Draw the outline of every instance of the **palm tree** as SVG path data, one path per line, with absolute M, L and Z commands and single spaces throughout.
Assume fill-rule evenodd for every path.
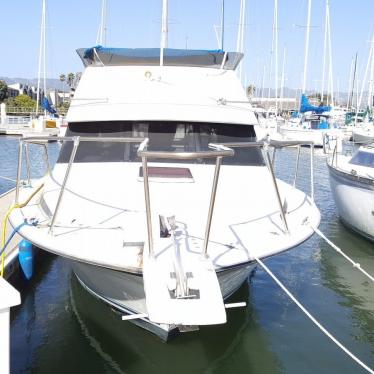
M 64 89 L 66 78 L 65 74 L 60 74 L 59 78 L 62 83 L 62 103 L 64 103 L 64 98 L 65 94 L 64 93 Z
M 251 98 L 254 94 L 256 90 L 256 87 L 252 84 L 251 84 L 247 87 L 246 94 L 247 92 L 247 97 Z
M 69 88 L 72 88 L 74 84 L 74 80 L 75 76 L 74 73 L 69 73 L 67 77 L 67 81 L 69 86 L 71 87 Z

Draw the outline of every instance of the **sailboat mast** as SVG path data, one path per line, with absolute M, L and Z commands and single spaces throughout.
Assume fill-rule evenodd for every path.
M 246 2 L 245 0 L 241 0 L 240 5 L 240 10 L 239 23 L 237 39 L 237 52 L 242 53 L 244 52 L 244 36 L 245 16 L 245 10 Z M 241 61 L 238 68 L 239 78 L 242 83 L 242 61 Z
M 370 51 L 371 49 L 371 61 L 370 76 L 369 85 L 368 96 L 367 105 L 370 109 L 373 105 L 373 90 L 374 66 L 374 34 L 371 41 L 371 46 Z
M 168 44 L 168 0 L 163 0 L 162 7 L 162 17 L 161 34 L 161 38 L 160 59 L 160 66 L 163 66 L 164 56 L 164 49 L 167 48 Z
M 327 37 L 327 20 L 328 14 L 327 16 L 328 8 L 328 0 L 326 0 L 325 13 L 325 20 L 324 39 L 323 58 L 322 80 L 321 83 L 321 102 L 325 101 L 324 100 L 324 87 L 325 79 L 326 61 L 326 57 Z
M 283 109 L 283 102 L 284 94 L 285 76 L 285 69 L 286 53 L 286 49 L 284 46 L 283 53 L 282 71 L 281 78 L 281 89 L 280 94 L 281 102 L 280 104 L 281 108 L 281 112 Z
M 330 98 L 331 100 L 329 104 L 333 106 L 334 106 L 334 89 L 333 82 L 332 61 L 332 54 L 331 37 L 330 16 L 330 11 L 329 0 L 327 0 L 327 31 L 328 39 L 329 59 L 329 86 Z
M 348 102 L 349 106 L 353 105 L 353 99 L 355 84 L 356 77 L 357 63 L 357 54 L 356 52 L 355 59 L 353 73 L 352 83 L 351 87 L 351 91 L 350 96 Z
M 306 36 L 305 46 L 304 65 L 303 82 L 302 89 L 302 93 L 305 94 L 306 89 L 307 69 L 308 58 L 309 46 L 310 23 L 311 13 L 311 5 L 312 1 L 308 0 L 308 12 L 307 17 Z
M 372 44 L 370 47 L 368 60 L 367 63 L 364 75 L 364 77 L 361 84 L 360 98 L 358 102 L 359 103 L 359 107 L 361 107 L 363 94 L 364 90 L 366 85 L 368 72 L 371 67 L 371 61 L 373 57 L 373 51 Z M 369 89 L 370 87 L 370 82 L 369 84 Z
M 352 83 L 353 72 L 354 58 L 352 57 L 350 68 L 349 78 L 348 87 L 347 103 L 346 107 L 347 111 L 349 109 L 350 101 L 350 95 Z
M 261 102 L 263 105 L 264 93 L 264 87 L 265 79 L 266 69 L 266 65 L 264 65 L 263 68 L 262 82 L 261 91 Z
M 276 117 L 278 114 L 278 0 L 274 0 L 274 25 L 275 45 L 275 99 Z
M 222 0 L 221 13 L 221 49 L 223 52 L 224 48 L 224 36 L 225 18 L 225 0 Z
M 104 46 L 106 45 L 107 33 L 107 0 L 102 0 L 101 14 L 101 18 L 96 44 Z
M 40 87 L 41 81 L 42 67 L 43 65 L 44 73 L 44 84 L 43 86 L 44 90 L 44 94 L 46 94 L 45 68 L 45 22 L 46 4 L 46 0 L 42 0 L 42 15 L 41 19 L 40 40 L 39 55 L 38 72 L 37 95 L 36 111 L 36 115 L 38 115 L 40 103 Z

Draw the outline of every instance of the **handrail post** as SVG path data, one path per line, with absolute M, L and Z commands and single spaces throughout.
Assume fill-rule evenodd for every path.
M 204 240 L 203 249 L 203 254 L 206 258 L 208 256 L 207 252 L 208 248 L 208 244 L 210 232 L 214 206 L 216 194 L 219 175 L 220 171 L 220 167 L 222 162 L 222 158 L 223 157 L 219 156 L 216 159 L 216 163 L 213 181 L 211 196 L 208 215 Z
M 298 173 L 299 163 L 300 151 L 301 147 L 299 145 L 298 148 L 296 161 L 295 172 L 294 176 L 293 187 L 296 188 L 296 184 Z
M 150 202 L 149 185 L 148 174 L 147 157 L 143 155 L 142 157 L 143 179 L 145 198 L 147 226 L 148 239 L 149 255 L 154 258 L 153 239 L 152 226 L 151 213 Z
M 31 184 L 31 178 L 30 167 L 29 150 L 28 144 L 27 141 L 24 145 L 25 152 L 26 168 L 28 183 L 29 187 Z
M 61 188 L 59 196 L 57 201 L 55 210 L 50 224 L 49 233 L 53 235 L 53 229 L 56 219 L 60 206 L 65 189 L 70 173 L 71 167 L 74 161 L 78 146 L 79 146 L 80 138 L 79 136 L 75 137 L 74 138 L 74 143 L 67 168 Z
M 19 188 L 21 176 L 22 168 L 22 157 L 23 147 L 23 143 L 22 139 L 20 139 L 19 144 L 18 164 L 17 167 L 17 177 L 16 190 L 15 203 L 18 204 L 19 202 Z
M 284 223 L 284 228 L 286 233 L 289 233 L 289 230 L 285 214 L 283 208 L 279 191 L 277 183 L 272 166 L 270 155 L 268 150 L 266 150 L 266 154 L 268 167 L 270 172 L 273 184 L 275 190 L 278 203 L 283 223 Z
M 310 175 L 311 181 L 311 198 L 313 202 L 314 200 L 314 144 L 311 144 L 310 147 L 310 167 L 311 177 Z
M 272 157 L 272 166 L 274 170 L 275 167 L 275 163 L 276 151 L 276 147 L 274 147 Z
M 51 172 L 49 160 L 48 152 L 47 148 L 45 144 L 43 144 L 43 147 L 45 155 L 45 159 L 47 172 L 46 174 L 51 174 Z

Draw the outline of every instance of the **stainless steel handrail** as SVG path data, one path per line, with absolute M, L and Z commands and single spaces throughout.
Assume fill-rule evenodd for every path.
M 70 157 L 66 172 L 65 173 L 64 179 L 61 187 L 59 196 L 56 205 L 51 221 L 49 231 L 49 233 L 53 234 L 53 228 L 58 214 L 63 196 L 69 176 L 70 175 L 71 167 L 74 161 L 76 154 L 80 142 L 80 138 L 79 136 L 74 139 L 74 144 Z
M 146 212 L 147 220 L 148 241 L 149 255 L 153 257 L 155 255 L 153 245 L 152 223 L 151 216 L 150 196 L 149 191 L 148 166 L 147 159 L 151 158 L 180 160 L 204 158 L 216 158 L 216 163 L 211 194 L 203 247 L 203 255 L 207 257 L 207 252 L 212 219 L 216 194 L 221 163 L 223 157 L 234 156 L 234 151 L 221 144 L 209 144 L 209 147 L 214 149 L 214 151 L 196 152 L 174 152 L 152 151 L 147 151 L 146 149 L 149 139 L 145 139 L 139 147 L 137 154 L 142 158 L 143 174 L 143 180 L 145 195 Z
M 116 137 L 80 137 L 80 142 L 105 142 L 128 143 L 140 143 L 144 141 L 144 137 L 124 137 L 120 138 Z M 25 142 L 37 144 L 45 143 L 47 141 L 60 141 L 64 142 L 66 141 L 70 141 L 74 142 L 76 137 L 67 137 L 51 136 L 46 137 L 25 137 L 19 140 L 22 142 Z
M 289 229 L 286 217 L 286 213 L 282 204 L 279 190 L 277 181 L 275 175 L 274 170 L 275 150 L 279 148 L 292 147 L 297 146 L 298 150 L 293 185 L 295 188 L 298 171 L 299 164 L 300 146 L 303 145 L 310 145 L 310 162 L 311 184 L 310 190 L 312 203 L 314 200 L 314 168 L 313 164 L 314 152 L 314 141 L 258 141 L 256 142 L 234 142 L 222 143 L 221 145 L 232 148 L 259 148 L 266 149 L 267 166 L 270 172 L 279 207 L 285 231 L 288 233 Z M 273 159 L 271 160 L 267 147 L 274 147 Z
M 23 143 L 43 145 L 47 152 L 45 140 L 59 140 L 63 142 L 74 141 L 74 146 L 70 158 L 54 213 L 51 221 L 50 232 L 52 233 L 54 224 L 61 204 L 62 199 L 69 176 L 71 167 L 74 161 L 78 146 L 80 142 L 104 142 L 127 143 L 140 143 L 137 154 L 142 160 L 147 222 L 149 253 L 154 256 L 153 245 L 152 228 L 147 160 L 152 158 L 155 159 L 163 159 L 186 160 L 204 158 L 216 158 L 216 163 L 206 228 L 203 250 L 206 256 L 217 188 L 220 169 L 223 157 L 229 157 L 234 155 L 234 150 L 230 148 L 261 148 L 274 147 L 274 151 L 279 148 L 298 146 L 298 151 L 294 181 L 295 187 L 299 162 L 300 145 L 309 145 L 311 150 L 311 198 L 314 202 L 314 170 L 313 163 L 314 143 L 310 141 L 281 141 L 235 142 L 216 144 L 212 143 L 208 146 L 214 150 L 210 151 L 184 152 L 147 151 L 148 138 L 132 137 L 121 138 L 109 137 L 29 137 L 20 139 L 18 162 L 16 193 L 16 203 L 18 203 L 19 197 L 19 187 L 21 175 L 22 163 L 22 153 Z M 267 149 L 266 150 L 268 167 L 271 175 L 278 202 L 285 231 L 289 232 L 286 216 L 281 200 L 278 186 L 270 156 Z M 50 171 L 48 156 L 48 151 L 46 154 L 47 170 Z M 28 178 L 30 181 L 30 171 L 28 165 Z
M 70 173 L 71 168 L 75 158 L 78 147 L 80 142 L 105 142 L 128 143 L 141 143 L 145 138 L 133 137 L 120 138 L 108 137 L 101 138 L 93 137 L 50 137 L 27 137 L 20 139 L 19 146 L 18 164 L 17 173 L 16 195 L 15 200 L 17 205 L 19 202 L 19 189 L 22 167 L 22 155 L 23 145 L 25 145 L 27 169 L 27 173 L 29 184 L 31 183 L 30 172 L 30 165 L 27 144 L 34 144 L 43 146 L 46 152 L 46 158 L 47 172 L 50 172 L 48 154 L 45 142 L 49 140 L 60 140 L 63 142 L 74 142 L 74 144 L 70 157 L 67 168 L 53 215 L 51 220 L 49 233 L 53 234 L 53 229 L 61 204 L 63 196 Z

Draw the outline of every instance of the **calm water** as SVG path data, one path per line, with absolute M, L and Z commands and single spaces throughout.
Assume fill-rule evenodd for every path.
M 233 297 L 231 301 L 247 301 L 248 307 L 228 311 L 228 323 L 223 326 L 203 328 L 198 332 L 185 334 L 166 344 L 128 322 L 122 322 L 117 314 L 82 289 L 64 260 L 50 255 L 40 257 L 38 273 L 30 283 L 18 281 L 16 285 L 22 292 L 22 306 L 13 309 L 11 317 L 11 357 L 12 373 L 247 373 L 365 373 L 362 369 L 329 341 L 299 310 L 259 266 L 250 278 Z M 374 368 L 374 286 L 356 271 L 321 240 L 315 236 L 299 247 L 267 260 L 266 264 L 314 315 L 326 327 L 357 356 L 370 366 Z M 323 155 L 318 153 L 315 161 L 316 199 L 322 214 L 321 230 L 372 274 L 374 273 L 374 245 L 353 233 L 340 224 L 330 192 L 327 172 Z M 14 177 L 17 157 L 17 140 L 0 136 L 0 176 Z M 277 173 L 285 179 L 291 180 L 296 151 L 288 150 L 277 154 Z M 299 187 L 309 188 L 308 152 L 305 148 L 302 152 L 303 159 Z M 38 165 L 36 171 L 40 174 L 43 170 L 42 152 L 34 147 L 31 160 Z M 0 179 L 0 194 L 15 185 Z M 59 145 L 49 144 L 55 160 Z

